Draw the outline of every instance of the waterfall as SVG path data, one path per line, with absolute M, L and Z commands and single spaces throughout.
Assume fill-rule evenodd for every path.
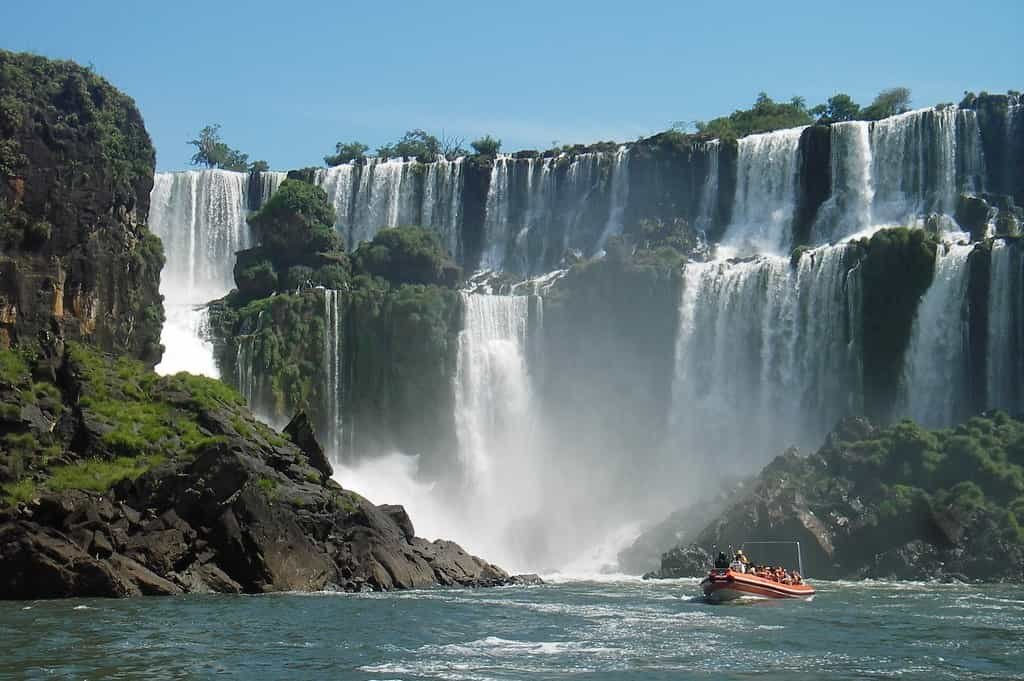
M 738 143 L 737 182 L 731 223 L 726 232 L 723 242 L 726 246 L 747 253 L 787 253 L 792 243 L 791 225 L 795 206 L 799 140 L 804 128 L 794 128 L 743 137 Z
M 250 233 L 246 223 L 249 174 L 219 170 L 156 173 L 151 197 L 149 227 L 163 242 L 166 262 L 161 275 L 161 292 L 165 298 L 166 321 L 161 338 L 166 350 L 158 371 L 168 374 L 184 370 L 215 377 L 220 375 L 213 360 L 212 347 L 205 338 L 206 312 L 200 306 L 227 293 L 233 286 L 234 252 L 250 246 Z
M 872 152 L 870 142 L 870 123 L 857 121 L 832 124 L 830 129 L 831 145 L 831 167 L 832 181 L 830 197 L 820 208 L 812 230 L 811 243 L 822 244 L 839 240 L 870 228 L 872 224 L 872 205 L 874 193 L 872 178 Z
M 258 407 L 258 401 L 260 396 L 258 384 L 260 376 L 256 369 L 255 362 L 257 334 L 262 327 L 263 311 L 261 310 L 257 316 L 255 328 L 251 329 L 246 328 L 237 338 L 237 344 L 235 368 L 235 384 L 246 403 L 255 412 Z
M 468 525 L 460 529 L 472 546 L 484 545 L 490 547 L 485 555 L 502 555 L 510 564 L 522 564 L 522 555 L 515 555 L 510 535 L 526 513 L 533 513 L 542 503 L 540 490 L 541 472 L 531 465 L 531 416 L 532 394 L 527 366 L 530 297 L 468 294 L 463 292 L 464 326 L 458 337 L 458 354 L 455 381 L 455 418 L 459 457 L 462 473 L 459 493 L 463 500 Z
M 348 163 L 317 171 L 313 180 L 324 189 L 336 212 L 335 227 L 344 238 L 348 248 L 353 249 L 362 242 L 371 240 L 381 228 L 418 225 L 420 221 L 420 207 L 417 201 L 417 174 L 422 165 L 413 160 L 368 158 L 362 163 Z
M 526 363 L 526 344 L 528 328 L 529 296 L 474 295 L 463 293 L 464 327 L 458 338 L 458 360 L 456 378 L 455 407 L 459 454 L 464 470 L 475 485 L 488 483 L 498 453 L 523 451 L 527 436 L 530 392 Z
M 437 161 L 428 165 L 424 182 L 420 225 L 436 230 L 440 234 L 442 245 L 454 259 L 461 256 L 460 236 L 463 177 L 463 157 L 449 161 L 440 156 Z
M 705 235 L 714 227 L 718 205 L 719 183 L 719 164 L 720 142 L 716 139 L 703 144 L 703 150 L 708 156 L 708 166 L 704 183 L 702 187 L 696 229 Z
M 940 109 L 926 109 L 909 112 L 874 122 L 870 134 L 874 193 L 872 209 L 876 225 L 911 225 L 922 216 L 931 213 L 952 215 L 959 193 L 981 191 L 980 180 L 984 175 L 984 162 L 981 152 L 980 132 L 975 111 L 950 106 Z
M 499 155 L 493 161 L 485 207 L 484 248 L 481 258 L 481 266 L 486 269 L 499 270 L 504 263 L 510 207 L 510 193 L 512 157 Z
M 343 372 L 344 368 L 343 353 L 344 348 L 343 339 L 344 332 L 343 319 L 344 300 L 337 290 L 324 289 L 324 309 L 323 364 L 322 369 L 324 381 L 322 403 L 325 443 L 328 455 L 333 461 L 341 461 L 343 457 L 343 446 L 344 439 L 343 416 L 344 391 Z
M 485 211 L 483 267 L 529 275 L 542 273 L 556 267 L 566 252 L 590 255 L 600 251 L 608 237 L 620 232 L 629 192 L 628 179 L 628 149 L 621 148 L 615 152 L 591 152 L 553 157 L 518 159 L 500 154 L 493 163 Z
M 1021 355 L 1024 344 L 1024 273 L 1022 269 L 1023 262 L 1017 247 L 997 239 L 992 246 L 988 313 L 987 386 L 987 407 L 1004 409 L 1017 414 L 1024 408 L 1024 402 L 1021 385 L 1024 380 L 1024 365 Z
M 680 305 L 672 402 L 671 441 L 684 449 L 694 481 L 711 479 L 727 473 L 747 473 L 789 444 L 815 444 L 838 418 L 861 407 L 859 277 L 848 261 L 846 246 L 820 248 L 804 254 L 794 269 L 787 258 L 763 257 L 743 262 L 718 261 L 686 264 Z
M 629 179 L 628 164 L 629 148 L 624 146 L 616 151 L 612 165 L 611 176 L 611 190 L 609 215 L 603 231 L 594 249 L 594 254 L 602 252 L 608 239 L 621 233 L 623 229 L 623 219 L 629 195 Z
M 954 423 L 963 415 L 968 386 L 968 348 L 969 336 L 967 300 L 968 258 L 974 246 L 964 244 L 941 245 L 937 252 L 933 282 L 918 307 L 905 359 L 902 414 L 928 427 L 946 427 Z

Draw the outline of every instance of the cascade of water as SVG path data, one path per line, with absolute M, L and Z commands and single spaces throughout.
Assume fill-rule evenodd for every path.
M 623 219 L 629 195 L 629 172 L 628 168 L 629 148 L 624 146 L 616 151 L 613 162 L 611 174 L 611 189 L 609 217 L 594 250 L 594 254 L 603 250 L 608 239 L 613 236 L 621 234 L 623 227 Z
M 235 370 L 236 386 L 248 405 L 255 411 L 258 405 L 259 391 L 257 384 L 260 378 L 255 365 L 256 344 L 257 332 L 262 328 L 263 312 L 258 313 L 255 328 L 246 330 L 237 337 L 237 344 Z
M 420 224 L 421 215 L 418 189 L 417 162 L 400 159 L 386 159 L 370 158 L 359 164 L 348 163 L 317 171 L 313 180 L 325 190 L 336 214 L 335 227 L 344 238 L 348 248 L 353 249 L 361 242 L 371 240 L 381 228 Z
M 355 193 L 361 173 L 361 167 L 352 163 L 345 163 L 325 169 L 318 169 L 314 180 L 325 192 L 335 212 L 335 228 L 346 241 L 347 246 L 352 247 L 348 240 L 353 219 L 353 204 Z
M 719 161 L 720 143 L 717 139 L 704 143 L 703 148 L 708 158 L 708 165 L 707 172 L 701 192 L 699 215 L 696 222 L 696 228 L 706 235 L 714 226 L 718 203 L 719 183 Z
M 463 161 L 462 157 L 449 161 L 440 156 L 437 161 L 428 165 L 424 183 L 420 224 L 434 229 L 438 232 L 447 251 L 454 257 L 460 257 L 460 245 L 459 241 L 461 220 L 461 210 L 463 179 L 462 175 Z
M 474 535 L 473 545 L 496 543 L 492 551 L 508 556 L 507 533 L 515 524 L 518 515 L 536 510 L 538 479 L 522 485 L 510 485 L 514 470 L 538 473 L 529 467 L 531 428 L 530 418 L 531 390 L 527 367 L 527 344 L 529 329 L 529 297 L 463 294 L 464 326 L 458 337 L 458 357 L 455 381 L 455 418 L 459 457 L 464 478 L 463 493 L 477 525 L 469 532 Z
M 866 122 L 846 122 L 833 124 L 830 131 L 831 141 L 831 162 L 832 184 L 830 197 L 820 208 L 812 229 L 811 243 L 821 244 L 839 240 L 870 228 L 872 224 L 871 210 L 874 193 L 871 171 L 872 159 L 870 140 L 870 124 Z
M 737 182 L 731 223 L 726 232 L 724 242 L 726 246 L 748 253 L 782 253 L 788 251 L 792 243 L 791 224 L 795 206 L 799 140 L 804 128 L 793 128 L 741 138 L 738 143 Z
M 259 173 L 260 185 L 260 197 L 259 205 L 261 206 L 266 203 L 269 199 L 277 190 L 285 179 L 287 179 L 287 172 L 273 171 L 263 171 Z
M 484 248 L 481 258 L 481 266 L 486 269 L 499 270 L 504 263 L 508 233 L 510 212 L 510 200 L 511 168 L 514 162 L 510 156 L 500 155 L 493 162 L 485 207 Z
M 324 319 L 323 374 L 324 378 L 323 411 L 324 427 L 328 456 L 335 461 L 341 461 L 343 456 L 344 431 L 342 410 L 344 401 L 343 362 L 343 299 L 338 290 L 324 289 Z
M 185 370 L 217 377 L 218 373 L 213 358 L 212 348 L 203 335 L 206 311 L 198 306 L 225 295 L 233 286 L 234 252 L 250 246 L 250 235 L 246 220 L 248 200 L 248 174 L 218 170 L 206 170 L 175 173 L 158 173 L 154 178 L 149 219 L 149 227 L 163 242 L 166 261 L 161 277 L 161 292 L 164 296 L 167 319 L 161 336 L 166 350 L 158 371 L 168 373 Z
M 964 244 L 942 245 L 937 252 L 933 282 L 918 306 L 904 363 L 902 414 L 928 427 L 945 427 L 955 423 L 961 412 L 967 389 L 969 331 L 967 316 L 968 257 L 974 247 Z
M 1024 272 L 1021 267 L 1024 263 L 1017 248 L 998 239 L 992 246 L 988 312 L 987 385 L 987 407 L 1004 409 L 1017 414 L 1024 406 L 1022 387 L 1024 380 L 1024 364 L 1020 354 L 1024 346 Z
M 870 133 L 873 162 L 872 173 L 875 189 L 872 210 L 877 225 L 910 224 L 923 215 L 930 213 L 952 214 L 959 192 L 981 190 L 980 178 L 984 176 L 984 162 L 981 154 L 980 131 L 974 111 L 949 107 L 939 109 L 926 109 L 909 112 L 874 122 Z
M 858 278 L 848 262 L 845 246 L 819 248 L 804 255 L 794 270 L 786 258 L 764 257 L 744 262 L 691 263 L 685 267 L 677 341 L 672 416 L 672 442 L 686 443 L 688 463 L 707 470 L 695 471 L 694 479 L 750 470 L 788 444 L 815 442 L 844 414 L 859 407 L 861 401 Z

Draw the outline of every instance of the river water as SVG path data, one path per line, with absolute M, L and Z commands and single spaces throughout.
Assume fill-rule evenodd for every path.
M 1024 590 L 1023 586 L 820 581 L 814 602 L 772 602 L 711 606 L 693 598 L 699 589 L 696 580 L 646 581 L 623 579 L 553 581 L 544 586 L 473 590 L 432 590 L 385 594 L 333 594 L 246 596 L 197 596 L 119 600 L 82 599 L 0 603 L 0 679 L 190 679 L 194 678 L 387 680 L 590 679 L 967 679 L 1024 678 Z

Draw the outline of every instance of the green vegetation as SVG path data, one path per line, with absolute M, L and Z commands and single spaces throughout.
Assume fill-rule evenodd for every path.
M 856 492 L 878 499 L 880 523 L 910 518 L 920 519 L 935 515 L 952 519 L 961 524 L 980 513 L 991 515 L 1003 540 L 1024 544 L 1021 528 L 1024 495 L 1024 422 L 1009 418 L 1005 413 L 997 413 L 976 417 L 957 427 L 931 432 L 909 421 L 904 421 L 882 431 L 872 438 L 850 443 L 841 443 L 842 456 L 829 454 L 827 471 L 853 481 Z
M 70 489 L 78 489 L 102 493 L 107 491 L 115 484 L 125 479 L 133 480 L 152 468 L 164 462 L 165 458 L 159 455 L 135 456 L 121 456 L 112 460 L 90 459 L 64 466 L 58 466 L 51 469 L 49 479 L 46 483 L 46 488 L 57 492 Z
M 35 366 L 42 360 L 30 354 L 0 348 L 0 401 L 5 407 L 0 414 L 0 483 L 4 504 L 17 502 L 49 490 L 81 489 L 103 492 L 121 479 L 133 479 L 157 465 L 186 463 L 208 448 L 224 445 L 232 429 L 240 436 L 282 445 L 281 438 L 254 420 L 237 391 L 219 381 L 184 373 L 159 377 L 141 362 L 125 357 L 110 357 L 85 344 L 66 342 L 63 369 L 52 379 L 39 380 Z M 65 423 L 63 428 L 49 428 L 21 419 L 21 411 L 28 406 L 50 423 Z
M 333 226 L 335 215 L 322 188 L 299 180 L 287 179 L 269 201 L 249 221 L 259 241 L 259 246 L 238 253 L 234 269 L 239 301 L 243 303 L 288 290 L 304 287 L 326 286 L 332 288 L 343 288 L 349 279 L 350 267 L 347 256 L 341 251 L 341 241 Z
M 445 254 L 436 231 L 415 227 L 381 229 L 372 241 L 361 244 L 351 257 L 356 273 L 374 277 L 380 277 L 394 284 L 420 284 L 455 285 L 461 276 L 459 270 Z
M 189 140 L 188 144 L 195 146 L 197 150 L 191 159 L 192 165 L 236 171 L 246 171 L 250 169 L 248 155 L 230 147 L 221 139 L 220 124 L 213 124 L 203 127 L 196 139 Z M 260 161 L 261 164 L 266 165 L 266 161 Z
M 807 110 L 803 98 L 793 97 L 788 103 L 776 102 L 763 92 L 758 95 L 753 107 L 735 111 L 727 117 L 719 117 L 707 122 L 699 121 L 695 124 L 700 136 L 708 138 L 733 139 L 748 135 L 810 124 L 812 119 Z
M 494 138 L 489 134 L 472 142 L 471 146 L 478 155 L 495 157 L 499 152 L 501 147 L 501 140 Z
M 421 129 L 415 129 L 407 132 L 397 142 L 379 147 L 376 154 L 382 158 L 404 158 L 416 159 L 422 162 L 432 162 L 442 153 L 440 140 L 434 136 Z
M 355 161 L 360 161 L 364 159 L 369 148 L 368 146 L 356 141 L 346 143 L 338 142 L 335 149 L 335 153 L 324 157 L 324 161 L 327 166 L 335 166 Z

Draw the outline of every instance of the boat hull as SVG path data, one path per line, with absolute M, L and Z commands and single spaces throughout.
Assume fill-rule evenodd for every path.
M 771 599 L 810 599 L 816 591 L 808 584 L 788 585 L 759 577 L 729 570 L 713 570 L 701 583 L 705 599 L 711 603 L 721 603 L 744 598 Z

